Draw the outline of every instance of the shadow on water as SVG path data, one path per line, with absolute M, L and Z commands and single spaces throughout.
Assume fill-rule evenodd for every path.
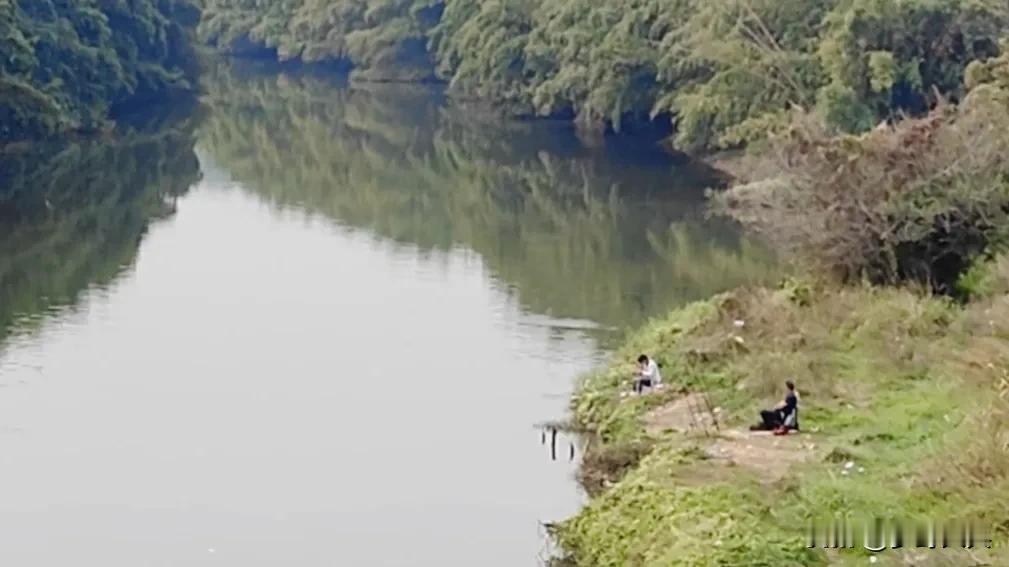
M 463 247 L 477 252 L 493 278 L 531 314 L 592 323 L 600 328 L 583 330 L 609 347 L 616 343 L 619 333 L 671 308 L 744 283 L 765 281 L 776 276 L 773 259 L 763 248 L 743 237 L 734 225 L 705 218 L 704 190 L 721 180 L 708 166 L 667 154 L 649 139 L 610 135 L 601 147 L 582 144 L 570 124 L 550 121 L 510 121 L 464 105 L 447 105 L 437 87 L 410 85 L 347 85 L 340 77 L 303 72 L 270 75 L 221 64 L 208 74 L 204 87 L 210 112 L 199 139 L 202 148 L 249 191 L 276 208 L 295 210 L 416 247 L 423 253 Z
M 174 214 L 175 200 L 200 178 L 199 164 L 194 152 L 196 115 L 190 104 L 168 115 L 134 117 L 130 124 L 107 139 L 36 145 L 0 156 L 0 343 L 11 335 L 34 330 L 44 321 L 74 307 L 87 289 L 108 287 L 133 265 L 143 236 L 153 221 Z

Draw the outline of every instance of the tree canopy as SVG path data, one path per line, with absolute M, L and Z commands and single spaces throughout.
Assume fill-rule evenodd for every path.
M 190 32 L 199 20 L 199 10 L 188 0 L 0 0 L 0 140 L 7 141 L 35 137 L 60 131 L 99 129 L 118 109 L 175 91 L 191 89 L 195 60 L 191 51 Z
M 434 73 L 449 83 L 456 95 L 487 98 L 518 114 L 570 116 L 585 126 L 621 128 L 626 120 L 673 120 L 681 148 L 732 148 L 763 137 L 788 123 L 786 116 L 794 106 L 819 112 L 836 132 L 860 132 L 903 113 L 924 114 L 942 97 L 957 98 L 963 95 L 963 71 L 971 61 L 994 56 L 1007 21 L 1005 6 L 992 0 L 607 0 L 207 0 L 201 32 L 204 39 L 227 50 L 240 51 L 256 46 L 275 49 L 280 59 L 340 60 L 371 77 L 413 79 Z
M 394 75 L 398 78 L 419 79 L 432 74 L 425 51 L 428 30 L 440 19 L 442 2 L 432 0 L 206 0 L 200 30 L 202 39 L 227 51 L 240 53 L 264 48 L 275 51 L 280 60 L 297 59 L 308 62 L 342 60 L 353 61 L 362 72 L 375 74 L 376 79 Z

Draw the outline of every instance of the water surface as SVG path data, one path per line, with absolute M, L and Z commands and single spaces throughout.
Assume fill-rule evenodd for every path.
M 566 518 L 583 502 L 565 444 L 554 462 L 533 425 L 563 416 L 574 378 L 601 360 L 623 330 L 680 303 L 771 274 L 768 259 L 730 227 L 703 218 L 700 201 L 711 172 L 671 158 L 643 140 L 612 140 L 586 146 L 563 124 L 502 122 L 472 109 L 448 106 L 434 90 L 405 87 L 350 87 L 322 77 L 237 72 L 224 68 L 209 75 L 204 115 L 145 129 L 115 143 L 64 146 L 5 161 L 0 177 L 0 502 L 0 564 L 25 566 L 102 565 L 496 566 L 537 565 L 546 552 L 541 523 Z

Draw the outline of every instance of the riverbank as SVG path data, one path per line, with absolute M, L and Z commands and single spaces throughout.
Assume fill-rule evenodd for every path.
M 953 0 L 948 2 L 854 3 L 834 0 L 769 2 L 654 0 L 485 2 L 473 0 L 394 0 L 372 8 L 352 1 L 260 3 L 205 0 L 198 30 L 201 41 L 226 53 L 273 57 L 283 61 L 333 62 L 353 70 L 354 75 L 370 80 L 444 80 L 454 95 L 478 98 L 519 116 L 565 116 L 589 131 L 615 130 L 655 122 L 674 132 L 675 147 L 689 152 L 739 148 L 788 126 L 792 107 L 814 109 L 833 129 L 861 133 L 896 115 L 923 115 L 940 99 L 958 99 L 964 92 L 963 71 L 971 61 L 996 55 L 1009 13 L 999 5 Z
M 993 528 L 995 542 L 1003 540 L 1009 525 L 1001 505 L 1009 491 L 1009 459 L 1004 438 L 1009 412 L 1005 399 L 1009 340 L 1009 262 L 1004 257 L 964 277 L 973 298 L 965 304 L 907 289 L 860 287 L 835 288 L 789 282 L 777 288 L 740 289 L 675 311 L 631 335 L 606 366 L 584 378 L 573 400 L 574 420 L 594 436 L 581 473 L 593 498 L 577 516 L 554 527 L 554 535 L 573 565 L 586 566 L 668 565 L 776 565 L 865 564 L 867 550 L 828 552 L 806 550 L 807 521 L 811 516 L 841 513 L 898 517 L 973 518 Z M 779 438 L 746 431 L 758 410 L 777 401 L 787 378 L 795 379 L 802 399 L 801 433 Z M 878 564 L 979 564 L 991 552 L 896 550 L 877 556 Z M 665 391 L 640 397 L 627 395 L 633 359 L 644 351 L 664 365 Z

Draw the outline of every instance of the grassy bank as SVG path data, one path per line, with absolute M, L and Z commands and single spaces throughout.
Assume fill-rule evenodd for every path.
M 822 287 L 790 282 L 775 289 L 742 289 L 688 306 L 654 321 L 629 338 L 607 367 L 585 378 L 572 404 L 578 424 L 595 433 L 582 473 L 594 498 L 577 516 L 557 526 L 554 534 L 574 565 L 586 566 L 667 565 L 770 565 L 866 564 L 868 551 L 807 551 L 806 520 L 812 514 L 850 513 L 900 517 L 977 518 L 994 527 L 996 547 L 1009 527 L 1003 503 L 1009 493 L 1006 427 L 1009 422 L 1005 397 L 1009 363 L 1009 260 L 986 263 L 964 278 L 970 300 L 966 305 L 905 288 Z M 744 433 L 759 409 L 780 399 L 784 379 L 795 378 L 802 398 L 802 434 L 780 438 Z M 685 392 L 708 392 L 720 429 L 664 428 L 662 409 L 674 408 Z M 989 552 L 907 550 L 880 554 L 875 564 L 953 565 L 1000 564 Z M 663 363 L 668 389 L 642 397 L 626 396 L 632 361 L 644 351 Z

